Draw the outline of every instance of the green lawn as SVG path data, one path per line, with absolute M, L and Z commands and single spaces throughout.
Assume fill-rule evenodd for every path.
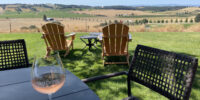
M 129 44 L 129 51 L 132 58 L 133 52 L 137 44 L 141 44 L 170 51 L 176 52 L 188 55 L 194 56 L 200 59 L 200 33 L 189 33 L 179 32 L 175 33 L 171 32 L 166 33 L 158 32 L 160 33 L 148 32 L 142 33 L 133 33 L 132 36 L 133 40 Z M 101 47 L 99 43 L 98 48 L 99 49 L 93 48 L 91 52 L 86 49 L 82 50 L 85 44 L 79 39 L 80 36 L 87 33 L 77 33 L 74 45 L 74 50 L 71 50 L 69 55 L 65 59 L 62 55 L 62 60 L 65 67 L 81 79 L 98 75 L 106 74 L 108 73 L 121 71 L 128 70 L 128 65 L 111 65 L 103 66 L 101 58 Z M 99 97 L 103 100 L 120 100 L 127 96 L 126 75 L 117 77 L 91 83 L 88 84 L 91 89 L 96 92 Z M 36 33 L 30 33 L 32 34 L 26 33 L 14 33 L 10 34 L 0 34 L 0 40 L 23 39 L 25 39 L 27 47 L 29 60 L 32 62 L 34 56 L 45 56 L 45 45 L 44 41 L 40 38 L 42 34 Z M 132 94 L 142 100 L 166 100 L 166 98 L 160 95 L 145 87 L 134 82 L 132 82 Z M 198 69 L 195 79 L 190 99 L 193 100 L 200 100 L 200 69 Z M 61 54 L 63 53 L 65 52 L 61 52 Z

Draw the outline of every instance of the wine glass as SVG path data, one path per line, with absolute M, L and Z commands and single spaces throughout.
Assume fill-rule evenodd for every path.
M 33 88 L 37 91 L 44 94 L 48 94 L 49 100 L 52 100 L 51 95 L 60 89 L 64 84 L 66 75 L 65 73 L 66 73 L 64 68 L 60 57 L 58 53 L 52 55 L 47 57 L 48 58 L 35 57 L 33 64 L 31 73 L 32 83 Z

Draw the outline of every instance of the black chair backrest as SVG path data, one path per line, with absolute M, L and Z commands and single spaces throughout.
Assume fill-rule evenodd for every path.
M 4 41 L 0 41 L 0 71 L 10 69 L 22 68 L 30 66 L 29 65 L 27 53 L 25 41 L 22 39 L 20 40 L 14 40 Z
M 172 100 L 188 100 L 190 95 L 191 90 L 193 81 L 198 64 L 198 59 L 188 56 L 171 52 L 166 51 L 149 47 L 138 45 L 136 49 L 135 54 L 132 60 L 131 65 L 128 76 L 130 77 L 130 79 L 144 85 L 157 92 L 163 95 Z

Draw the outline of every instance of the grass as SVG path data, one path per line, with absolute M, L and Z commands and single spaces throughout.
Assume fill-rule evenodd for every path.
M 176 52 L 188 55 L 194 56 L 200 59 L 200 33 L 172 32 L 145 32 L 141 33 L 133 33 L 132 36 L 133 40 L 129 44 L 129 50 L 131 57 L 137 44 L 141 44 L 170 51 Z M 102 46 L 98 45 L 98 49 L 94 48 L 89 53 L 88 48 L 82 50 L 85 44 L 78 38 L 83 35 L 88 33 L 81 33 L 76 35 L 76 40 L 74 41 L 75 49 L 70 51 L 70 53 L 65 59 L 62 55 L 62 60 L 65 67 L 81 79 L 98 75 L 121 71 L 128 71 L 128 65 L 111 65 L 103 66 L 101 58 L 101 47 Z M 88 84 L 91 89 L 103 100 L 120 100 L 127 96 L 126 76 L 121 76 L 95 82 Z M 25 39 L 27 47 L 29 60 L 32 62 L 34 56 L 45 56 L 45 45 L 44 41 L 40 38 L 42 34 L 36 33 L 30 33 L 32 34 L 23 33 L 19 34 L 15 33 L 10 34 L 0 34 L 0 40 L 23 39 Z M 142 100 L 166 100 L 168 99 L 139 84 L 132 82 L 132 94 Z M 190 100 L 200 100 L 200 69 L 198 69 L 193 86 L 192 92 L 191 93 Z M 65 52 L 61 52 L 61 54 Z

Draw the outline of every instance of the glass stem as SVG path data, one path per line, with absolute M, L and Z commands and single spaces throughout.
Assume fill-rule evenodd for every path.
M 52 100 L 52 94 L 48 94 L 48 96 L 49 100 Z

